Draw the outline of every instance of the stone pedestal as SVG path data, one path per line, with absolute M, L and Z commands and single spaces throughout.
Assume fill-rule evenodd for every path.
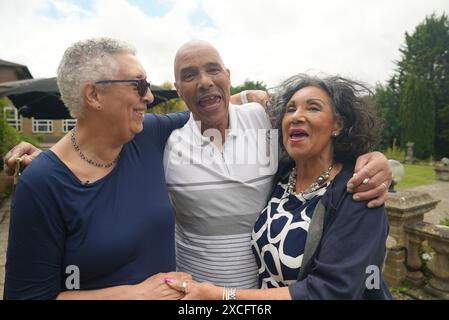
M 429 194 L 415 191 L 397 191 L 399 192 L 389 194 L 389 199 L 386 201 L 385 206 L 388 216 L 390 228 L 390 234 L 396 241 L 398 247 L 404 247 L 408 244 L 408 239 L 404 229 L 404 224 L 419 222 L 423 221 L 424 215 L 427 212 L 434 209 L 439 202 L 439 200 L 434 200 Z
M 442 299 L 449 300 L 449 227 L 435 225 L 423 222 L 405 226 L 408 234 L 419 237 L 423 240 L 427 240 L 431 248 L 435 251 L 435 256 L 428 262 L 428 267 L 432 273 L 432 277 L 424 288 L 424 291 L 438 298 Z
M 421 287 L 424 282 L 424 276 L 421 271 L 422 263 L 420 256 L 420 252 L 421 244 L 423 240 L 421 237 L 407 231 L 409 225 L 405 225 L 406 232 L 408 233 L 408 237 L 409 241 L 408 246 L 408 254 L 406 263 L 407 269 L 406 278 L 416 287 Z
M 383 271 L 383 276 L 386 283 L 391 287 L 399 287 L 406 278 L 406 270 L 404 260 L 405 262 L 405 251 L 396 247 L 394 248 L 387 249 L 385 264 Z
M 405 162 L 411 164 L 409 163 L 413 163 L 413 157 L 414 159 L 413 151 L 414 143 L 412 142 L 407 142 L 406 146 L 407 148 L 406 157 Z
M 437 163 L 435 166 L 435 171 L 437 180 L 449 182 L 449 166 L 441 164 L 442 163 Z
M 418 238 L 413 238 L 409 246 L 409 238 L 405 230 L 405 225 L 422 222 L 425 213 L 435 208 L 439 201 L 432 198 L 427 193 L 423 193 L 411 191 L 402 191 L 395 193 L 390 193 L 389 198 L 385 205 L 388 216 L 390 229 L 389 235 L 394 238 L 396 242 L 396 246 L 387 250 L 387 257 L 383 275 L 387 283 L 391 286 L 398 286 L 408 277 L 412 282 L 417 284 L 422 281 L 422 273 L 417 270 L 421 267 L 418 254 L 418 250 L 421 240 Z M 411 260 L 409 266 L 411 271 L 407 273 L 405 265 L 405 253 L 406 249 L 411 253 L 410 258 Z

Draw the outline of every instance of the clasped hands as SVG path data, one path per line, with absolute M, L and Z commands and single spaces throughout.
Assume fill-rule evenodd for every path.
M 188 278 L 180 276 L 168 276 L 164 278 L 165 283 L 171 288 L 179 292 L 183 295 L 182 300 L 221 300 L 223 295 L 224 288 L 216 286 L 210 283 L 204 282 L 198 282 Z

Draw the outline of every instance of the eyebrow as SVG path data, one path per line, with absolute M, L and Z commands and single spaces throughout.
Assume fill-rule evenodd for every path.
M 206 67 L 218 67 L 222 68 L 222 65 L 220 63 L 214 62 L 210 62 L 206 64 Z
M 140 73 L 127 73 L 125 76 L 125 78 L 131 78 L 139 80 L 141 79 L 145 79 L 148 77 L 144 74 L 139 72 Z
M 311 99 L 307 99 L 306 102 L 307 103 L 317 102 L 316 101 L 323 103 L 321 104 L 325 104 L 326 103 L 322 100 L 318 98 L 309 98 Z
M 181 69 L 180 73 L 183 74 L 189 72 L 195 71 L 197 69 L 194 67 L 188 66 L 190 67 L 186 67 L 182 69 Z

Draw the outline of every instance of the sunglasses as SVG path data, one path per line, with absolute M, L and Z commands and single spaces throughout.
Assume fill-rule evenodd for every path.
M 149 88 L 150 88 L 150 83 L 145 79 L 141 79 L 137 80 L 103 80 L 95 82 L 97 84 L 119 83 L 132 83 L 136 85 L 137 91 L 140 97 L 145 97 Z

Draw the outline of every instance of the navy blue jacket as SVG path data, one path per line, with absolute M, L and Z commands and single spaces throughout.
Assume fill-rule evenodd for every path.
M 289 286 L 289 290 L 293 299 L 305 300 L 314 299 L 391 299 L 392 297 L 382 277 L 381 272 L 386 251 L 386 240 L 388 233 L 388 221 L 384 206 L 368 209 L 366 201 L 357 202 L 352 199 L 352 195 L 346 191 L 346 183 L 352 176 L 354 169 L 354 163 L 347 163 L 331 184 L 322 199 L 323 204 L 326 208 L 326 213 L 322 238 L 314 257 L 306 269 L 303 280 L 297 282 Z M 279 167 L 277 177 L 281 178 L 289 173 L 294 164 L 290 162 Z M 379 277 L 373 280 L 376 267 Z M 379 285 L 377 290 L 375 284 Z

